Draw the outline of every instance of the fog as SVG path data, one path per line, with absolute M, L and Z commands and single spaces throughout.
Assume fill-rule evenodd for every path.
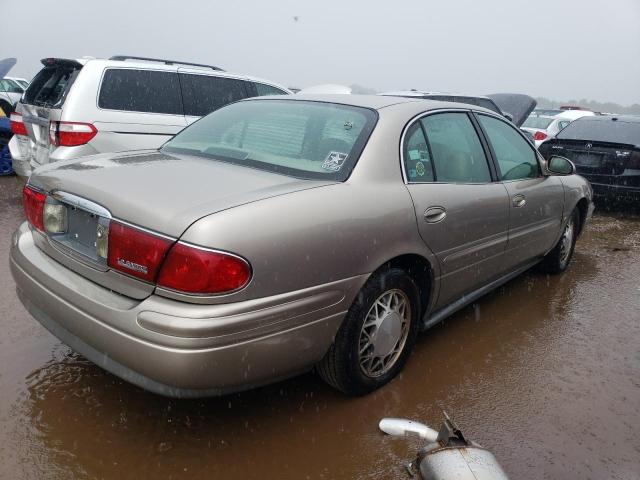
M 289 0 L 274 0 L 267 2 L 171 1 L 161 0 L 142 2 L 115 0 L 106 1 L 36 0 L 19 2 L 0 0 L 0 16 L 3 20 L 5 38 L 0 44 L 0 57 L 15 57 L 19 60 L 11 75 L 30 78 L 38 71 L 40 58 L 51 56 L 76 58 L 82 56 L 106 57 L 117 54 L 149 56 L 213 64 L 233 72 L 252 74 L 290 86 L 302 87 L 320 83 L 358 84 L 381 91 L 412 88 L 475 93 L 511 91 L 558 99 L 583 98 L 627 104 L 640 103 L 640 0 L 538 0 L 526 3 L 509 0 L 412 0 L 376 3 L 362 0 L 347 2 L 332 0 L 311 3 Z

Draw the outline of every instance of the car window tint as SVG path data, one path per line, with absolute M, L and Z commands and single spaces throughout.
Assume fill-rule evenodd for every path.
M 480 183 L 492 181 L 487 161 L 482 145 L 472 124 L 466 113 L 443 113 L 428 116 L 422 119 L 433 158 L 433 162 L 435 170 L 436 181 L 440 182 L 463 183 Z
M 484 129 L 495 154 L 501 174 L 501 180 L 514 180 L 532 178 L 537 178 L 540 174 L 540 169 L 535 152 L 531 145 L 520 135 L 516 129 L 507 123 L 498 119 L 484 115 L 479 115 L 478 118 Z
M 260 83 L 254 83 L 258 96 L 278 95 L 287 94 L 287 92 L 275 87 L 268 85 Z
M 204 116 L 221 107 L 228 104 L 248 97 L 244 81 L 235 79 L 220 77 L 203 75 L 187 74 L 180 74 L 180 79 L 182 87 L 185 115 L 196 116 Z
M 183 115 L 182 102 L 180 96 L 180 88 L 177 73 L 145 70 L 123 69 L 108 69 L 105 73 L 100 91 L 98 104 L 100 108 L 127 111 Z
M 425 137 L 419 122 L 414 122 L 406 133 L 403 149 L 404 166 L 407 178 L 409 182 L 434 182 L 433 169 Z

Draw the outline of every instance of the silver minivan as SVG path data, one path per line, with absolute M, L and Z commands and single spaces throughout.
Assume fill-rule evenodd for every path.
M 255 96 L 292 93 L 287 89 L 275 83 L 243 75 L 230 74 L 214 66 L 140 57 L 116 56 L 109 59 L 74 59 L 49 58 L 41 60 L 44 66 L 35 77 L 11 117 L 14 135 L 9 145 L 16 174 L 28 177 L 33 169 L 47 163 L 101 153 L 158 148 L 187 125 L 216 109 L 234 101 Z

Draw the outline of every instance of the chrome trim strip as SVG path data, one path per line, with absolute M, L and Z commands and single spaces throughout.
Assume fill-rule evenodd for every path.
M 104 207 L 94 202 L 70 193 L 62 191 L 51 191 L 50 196 L 59 201 L 79 208 L 88 212 L 107 219 L 110 220 L 112 217 L 110 211 Z

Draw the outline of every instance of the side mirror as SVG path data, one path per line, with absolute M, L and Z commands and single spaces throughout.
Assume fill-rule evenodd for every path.
M 561 156 L 553 155 L 549 160 L 547 164 L 547 168 L 552 174 L 561 175 L 570 175 L 575 173 L 576 169 L 574 164 L 570 160 L 566 158 Z

